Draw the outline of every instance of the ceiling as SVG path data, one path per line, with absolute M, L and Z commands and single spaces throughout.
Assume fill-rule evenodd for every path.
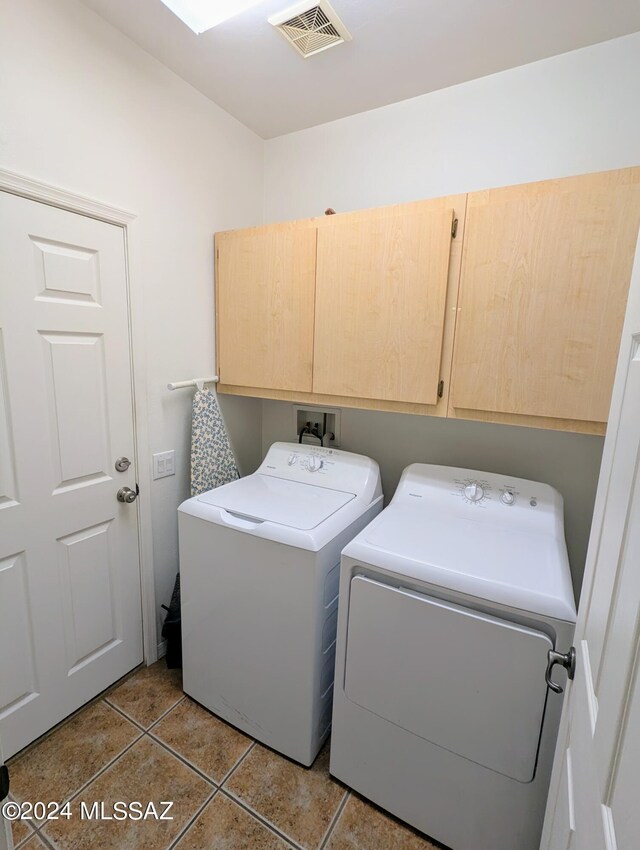
M 448 0 L 332 0 L 332 4 L 354 39 L 304 60 L 267 21 L 267 17 L 292 5 L 295 0 L 264 0 L 257 6 L 201 35 L 194 34 L 158 0 L 81 0 L 177 74 L 262 137 L 269 138 L 302 129 L 640 30 L 640 4 L 635 0 Z

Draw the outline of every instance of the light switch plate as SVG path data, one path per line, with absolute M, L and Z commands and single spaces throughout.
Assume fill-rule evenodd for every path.
M 173 475 L 175 474 L 175 450 L 165 451 L 166 452 L 157 453 L 153 455 L 153 480 Z

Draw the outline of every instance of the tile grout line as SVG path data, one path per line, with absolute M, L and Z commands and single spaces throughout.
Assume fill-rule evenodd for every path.
M 104 700 L 110 707 L 127 720 L 139 730 L 139 734 L 127 745 L 121 750 L 108 762 L 104 765 L 84 783 L 76 790 L 62 800 L 61 807 L 74 799 L 88 787 L 93 781 L 99 777 L 146 735 L 148 734 L 148 730 L 116 706 L 111 704 L 105 697 Z M 150 729 L 175 707 L 187 697 L 183 695 L 174 706 L 169 709 L 148 728 Z M 34 826 L 35 832 L 43 829 L 47 821 L 45 820 Z M 210 784 L 214 784 L 208 777 L 204 777 Z
M 149 732 L 145 732 L 145 736 L 155 743 L 156 743 L 190 769 L 197 774 L 209 784 L 214 786 L 215 789 L 219 788 L 221 784 L 205 773 L 198 767 L 177 751 L 161 739 Z
M 154 721 L 150 725 L 145 731 L 149 732 L 153 729 L 169 714 L 181 704 L 187 700 L 187 695 L 183 692 L 181 697 L 177 701 L 177 702 L 164 712 Z
M 120 758 L 145 735 L 141 730 L 138 735 L 97 771 L 77 789 L 72 791 L 59 802 L 61 808 L 76 798 L 81 793 L 96 779 L 109 768 L 115 764 Z M 41 821 L 32 821 L 34 831 L 39 832 L 45 826 L 48 821 L 46 819 Z
M 18 850 L 26 844 L 26 842 L 32 840 L 33 836 L 38 834 L 37 828 L 35 828 L 30 832 L 28 833 L 26 837 L 21 840 L 18 844 L 14 844 L 14 850 Z
M 106 699 L 103 701 L 114 711 L 121 717 L 129 722 L 137 728 L 143 733 L 147 730 L 137 721 L 128 715 L 116 705 L 110 702 Z
M 150 727 L 145 734 L 152 740 L 160 745 L 208 782 L 214 786 L 214 792 L 202 807 L 200 811 L 214 798 L 219 790 L 227 798 L 238 805 L 263 826 L 296 850 L 308 850 L 282 831 L 241 799 L 223 787 L 226 783 L 259 743 L 254 738 L 245 752 L 230 769 L 219 783 L 215 781 L 181 754 L 175 750 L 169 745 L 153 734 Z M 338 809 L 341 810 L 344 801 L 342 799 Z M 176 844 L 177 838 L 169 849 L 169 850 Z M 190 822 L 194 822 L 195 816 Z
M 174 839 L 166 850 L 170 850 L 180 841 L 202 813 L 204 809 L 214 798 L 219 791 L 222 784 L 248 755 L 257 742 L 252 740 L 246 751 L 225 775 L 220 785 L 195 766 L 191 762 L 160 739 L 153 735 L 150 730 L 167 714 L 181 702 L 186 697 L 183 697 L 146 730 L 136 722 L 135 726 L 142 732 L 110 762 L 94 775 L 68 799 L 73 800 L 127 751 L 145 737 L 156 743 L 176 758 L 187 767 L 192 770 L 211 786 L 210 793 Z M 40 833 L 40 829 L 46 825 L 46 820 L 40 827 L 36 827 L 33 833 L 21 842 L 21 845 L 32 838 L 35 833 L 46 841 L 48 847 L 56 849 L 51 840 L 46 836 Z M 131 718 L 124 712 L 118 712 L 127 719 Z
M 146 737 L 155 742 L 161 744 L 157 739 L 146 732 L 143 729 L 140 734 L 113 759 L 86 782 L 63 803 L 70 802 L 78 798 L 81 793 L 86 790 L 89 785 L 98 778 L 117 762 L 120 758 L 134 746 Z M 200 813 L 206 804 L 211 801 L 219 789 L 217 785 L 208 777 L 197 770 L 195 772 L 212 787 L 211 792 L 197 812 L 187 823 L 191 823 L 195 816 Z M 34 832 L 42 838 L 46 838 L 49 847 L 57 850 L 56 846 L 50 838 L 40 831 L 45 828 L 47 821 L 43 821 L 40 825 L 34 828 Z M 163 746 L 163 748 L 179 759 L 186 766 L 193 770 L 193 766 L 168 748 Z M 179 832 L 180 837 L 184 834 L 184 829 Z
M 63 806 L 73 801 L 81 794 L 97 779 L 109 769 L 114 766 L 117 761 L 124 755 L 144 737 L 143 731 L 132 741 L 125 747 L 114 757 L 101 768 L 88 780 L 69 796 L 65 798 L 61 804 Z M 44 820 L 34 829 L 39 832 L 44 829 L 48 821 Z
M 351 793 L 349 789 L 346 789 L 342 799 L 335 813 L 319 846 L 318 850 L 324 850 L 328 843 L 333 833 L 350 797 Z
M 309 850 L 281 830 L 264 816 L 255 810 L 244 801 L 225 788 L 221 788 L 220 792 L 229 799 L 243 809 L 250 815 L 270 831 L 275 834 L 296 850 Z
M 17 843 L 13 843 L 14 850 L 19 850 L 27 841 L 31 839 L 38 829 L 35 825 L 29 825 L 35 823 L 32 821 L 27 823 L 27 829 L 29 830 L 26 836 Z M 3 802 L 17 802 L 12 793 L 9 793 L 5 801 Z M 16 822 L 10 821 L 9 824 L 11 828 L 11 835 L 13 841 L 13 823 L 23 823 L 22 819 L 18 819 Z M 5 822 L 5 818 L 0 818 L 0 829 Z
M 205 808 L 209 805 L 219 792 L 219 788 L 214 786 L 214 787 L 211 793 L 179 832 L 175 839 L 171 842 L 167 848 L 167 850 L 172 850 L 177 845 L 196 822 L 203 812 Z
M 185 693 L 146 729 L 136 720 L 119 707 L 110 701 L 108 697 L 124 682 L 132 678 L 143 665 L 139 665 L 119 680 L 65 718 L 21 751 L 16 757 L 16 761 L 29 752 L 33 750 L 62 728 L 89 709 L 103 702 L 120 716 L 132 724 L 139 734 L 79 787 L 71 792 L 59 802 L 61 807 L 73 801 L 93 782 L 110 768 L 169 713 L 188 697 Z M 36 836 L 49 847 L 55 849 L 54 843 L 43 831 L 48 823 L 47 819 L 40 821 L 31 820 L 31 832 L 15 846 L 16 850 L 23 847 Z M 215 789 L 209 799 L 213 798 L 217 789 L 216 785 L 210 778 L 196 770 Z M 193 768 L 192 764 L 181 759 L 188 767 Z M 153 741 L 158 739 L 151 736 Z
M 50 850 L 58 850 L 57 845 L 53 842 L 45 835 L 38 830 L 36 830 L 34 834 L 38 837 L 41 842 Z
M 257 743 L 257 740 L 242 732 L 241 733 L 250 743 L 247 750 L 243 754 L 232 766 L 223 777 L 220 781 L 216 780 L 204 773 L 204 771 L 192 762 L 185 756 L 166 742 L 154 731 L 161 721 L 171 712 L 186 700 L 199 706 L 184 692 L 183 697 L 173 706 L 162 715 L 144 731 L 150 737 L 194 770 L 209 782 L 220 788 L 228 779 L 249 754 Z M 205 708 L 205 710 L 222 723 L 232 729 L 237 729 L 214 713 Z
M 181 697 L 146 727 L 127 713 L 123 708 L 112 703 L 106 698 L 104 701 L 112 708 L 116 710 L 127 719 L 145 732 L 149 732 L 153 728 L 181 703 L 186 699 L 186 694 L 183 693 Z
M 156 743 L 203 779 L 208 785 L 212 786 L 212 792 L 199 810 L 200 812 L 207 803 L 211 801 L 221 786 L 244 760 L 255 746 L 257 742 L 252 739 L 250 745 L 241 757 L 224 776 L 219 783 L 214 780 L 183 756 L 153 734 L 151 730 L 167 715 L 180 704 L 188 698 L 184 693 L 173 706 L 169 708 L 146 729 L 118 706 L 111 704 L 107 699 L 103 700 L 114 711 L 133 725 L 139 733 L 134 739 L 79 787 L 63 799 L 61 806 L 76 799 L 97 779 L 117 762 L 128 751 L 145 737 Z M 33 822 L 33 832 L 21 841 L 16 850 L 21 847 L 36 834 L 46 840 L 49 846 L 53 846 L 51 839 L 41 832 L 47 825 L 47 820 L 40 822 Z M 180 835 L 185 831 L 181 830 Z
M 219 788 L 223 794 L 237 804 L 262 824 L 288 843 L 297 850 L 309 850 L 281 830 L 274 824 L 238 796 L 232 791 L 223 786 L 227 782 L 247 757 L 254 747 L 258 745 L 258 741 L 254 740 L 253 745 L 249 749 L 229 773 Z M 342 798 L 317 849 L 322 850 L 324 847 L 343 809 L 350 794 L 350 790 L 346 788 Z
M 224 777 L 220 783 L 221 789 L 224 785 L 234 773 L 238 767 L 242 764 L 256 746 L 257 742 L 254 738 L 251 744 L 246 751 L 236 763 L 232 767 L 227 773 Z
M 141 734 L 89 780 L 69 798 L 69 802 L 75 799 L 96 779 L 117 761 L 123 755 L 137 743 L 145 737 L 160 745 L 174 756 L 187 767 L 197 773 L 211 787 L 210 792 L 203 803 L 180 831 L 169 847 L 173 847 L 202 812 L 207 804 L 212 801 L 219 790 L 219 786 L 210 778 L 154 736 L 141 728 Z M 43 839 L 46 839 L 47 846 L 57 850 L 52 840 L 41 831 L 48 822 L 44 821 L 39 827 L 35 827 L 34 832 L 29 836 L 29 840 L 36 834 Z M 25 843 L 26 839 L 20 845 Z

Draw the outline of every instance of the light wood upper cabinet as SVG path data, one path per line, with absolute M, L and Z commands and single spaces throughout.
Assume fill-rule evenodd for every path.
M 353 406 L 604 434 L 640 218 L 640 167 L 516 186 L 217 235 L 217 342 L 221 392 L 338 406 Z M 456 238 L 451 233 L 453 219 L 459 220 Z
M 313 392 L 340 396 L 434 405 L 438 402 L 438 386 L 441 379 L 441 362 L 454 208 L 465 201 L 464 196 L 416 203 L 361 213 L 332 217 L 318 228 L 313 383 Z
M 216 237 L 217 362 L 222 385 L 280 390 L 311 391 L 312 383 L 316 246 L 316 228 L 309 221 L 219 233 Z
M 602 433 L 607 418 L 640 216 L 640 169 L 636 168 L 479 192 L 468 196 L 458 315 L 456 327 L 449 415 Z

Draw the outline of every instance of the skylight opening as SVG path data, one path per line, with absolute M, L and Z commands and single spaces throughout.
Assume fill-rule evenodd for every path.
M 234 17 L 248 9 L 259 4 L 263 0 L 160 0 L 168 8 L 194 32 L 200 34 Z

